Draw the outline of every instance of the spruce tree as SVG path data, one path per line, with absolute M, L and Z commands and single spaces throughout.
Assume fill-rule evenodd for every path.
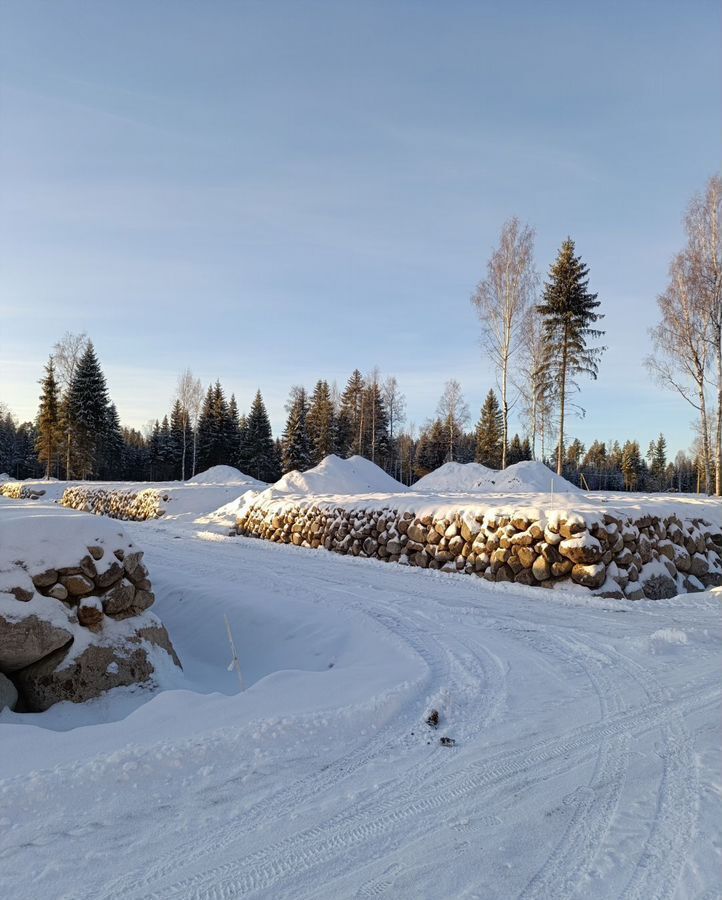
M 260 390 L 258 390 L 251 407 L 247 422 L 247 473 L 259 480 L 269 482 L 277 480 L 280 476 L 277 465 L 276 456 L 270 423 Z
M 307 424 L 308 406 L 307 394 L 304 388 L 300 387 L 293 390 L 290 402 L 288 417 L 282 440 L 282 470 L 284 474 L 294 470 L 304 471 L 311 467 L 312 462 L 311 443 L 308 432 Z
M 599 361 L 605 347 L 588 347 L 587 342 L 602 336 L 605 332 L 591 327 L 604 316 L 596 311 L 600 305 L 596 295 L 588 291 L 588 269 L 576 255 L 574 242 L 569 237 L 563 243 L 545 286 L 543 301 L 536 309 L 543 316 L 542 345 L 543 366 L 545 377 L 556 385 L 559 398 L 559 441 L 557 451 L 557 473 L 562 475 L 564 458 L 565 418 L 570 394 L 579 389 L 574 377 L 582 375 L 597 379 Z
M 376 380 L 367 385 L 362 394 L 363 414 L 364 421 L 361 448 L 361 454 L 384 468 L 389 453 L 388 416 L 381 390 L 381 386 Z
M 248 417 L 243 413 L 239 418 L 239 432 L 237 449 L 236 454 L 238 468 L 243 472 L 247 473 L 249 464 L 248 441 Z
M 109 403 L 106 382 L 98 361 L 92 342 L 90 341 L 78 363 L 68 390 L 67 407 L 68 423 L 72 433 L 73 447 L 73 455 L 79 475 L 84 478 L 92 478 L 96 473 L 101 459 L 107 424 L 107 412 Z
M 197 436 L 197 471 L 204 471 L 215 463 L 211 462 L 218 441 L 218 423 L 214 411 L 214 394 L 213 387 L 209 385 L 203 403 L 198 423 Z
M 60 428 L 60 403 L 59 390 L 55 375 L 53 359 L 50 357 L 45 367 L 45 376 L 40 382 L 42 389 L 37 424 L 38 435 L 36 448 L 39 461 L 45 464 L 45 478 L 51 478 L 61 447 L 62 435 Z
M 511 465 L 523 461 L 524 457 L 522 445 L 520 437 L 517 432 L 515 433 L 509 444 L 506 457 L 507 465 Z
M 105 433 L 102 450 L 101 471 L 101 477 L 110 480 L 116 480 L 121 477 L 123 466 L 124 444 L 123 436 L 118 413 L 115 404 L 109 403 L 107 410 Z
M 657 440 L 653 445 L 653 452 L 650 464 L 651 473 L 655 482 L 656 489 L 661 490 L 664 486 L 666 479 L 667 460 L 666 457 L 666 440 L 661 432 Z
M 228 404 L 226 446 L 226 450 L 227 464 L 240 468 L 240 417 L 237 402 L 234 394 L 232 394 Z
M 479 421 L 476 430 L 476 444 L 475 461 L 490 468 L 497 469 L 501 468 L 503 435 L 503 420 L 499 404 L 494 391 L 490 389 L 482 407 Z
M 365 383 L 360 371 L 355 369 L 348 381 L 340 401 L 339 421 L 341 426 L 339 437 L 341 441 L 339 448 L 342 456 L 363 455 L 365 426 L 364 415 L 364 395 Z
M 310 401 L 307 417 L 307 426 L 311 442 L 312 464 L 317 464 L 328 455 L 336 452 L 336 426 L 334 408 L 328 383 L 324 380 L 319 380 L 316 385 Z

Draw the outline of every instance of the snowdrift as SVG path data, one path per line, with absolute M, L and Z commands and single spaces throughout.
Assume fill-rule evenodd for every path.
M 475 492 L 496 493 L 556 493 L 579 493 L 579 489 L 573 484 L 555 473 L 540 461 L 525 461 L 514 464 L 503 470 L 497 471 L 476 463 L 465 464 L 454 462 L 446 463 L 414 484 L 412 490 L 421 493 Z
M 493 478 L 479 484 L 478 489 L 489 491 L 509 493 L 525 492 L 534 493 L 541 493 L 553 491 L 557 493 L 578 493 L 579 489 L 575 485 L 558 475 L 541 462 L 535 461 L 524 461 L 515 464 L 497 473 L 493 473 Z
M 226 465 L 216 465 L 186 480 L 186 484 L 211 485 L 234 484 L 247 484 L 260 485 L 265 483 L 261 482 L 242 472 L 238 469 L 234 467 Z
M 323 495 L 346 495 L 364 493 L 397 493 L 407 491 L 406 487 L 394 479 L 373 462 L 357 455 L 344 460 L 333 454 L 326 457 L 315 467 L 304 472 L 294 471 L 287 473 L 270 488 L 275 493 L 306 495 L 316 494 Z
M 450 492 L 463 492 L 476 489 L 480 482 L 494 478 L 499 474 L 494 470 L 475 462 L 466 463 L 448 462 L 423 477 L 412 486 L 412 490 L 425 493 Z

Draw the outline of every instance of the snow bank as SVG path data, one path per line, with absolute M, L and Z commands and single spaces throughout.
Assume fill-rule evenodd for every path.
M 443 465 L 414 484 L 411 490 L 422 493 L 452 493 L 456 492 L 489 493 L 539 493 L 544 494 L 579 493 L 579 488 L 555 473 L 544 464 L 537 461 L 524 461 L 512 465 L 503 470 L 497 471 L 476 463 L 466 463 L 450 462 Z
M 234 467 L 226 465 L 217 465 L 197 474 L 191 478 L 187 479 L 186 484 L 213 485 L 236 484 L 245 484 L 262 485 L 263 483 L 247 475 L 238 469 Z
M 524 461 L 515 464 L 498 473 L 494 473 L 494 481 L 478 485 L 480 489 L 508 492 L 531 492 L 578 493 L 579 489 L 573 484 L 555 473 L 542 463 L 537 461 Z
M 275 493 L 301 495 L 319 494 L 324 495 L 371 493 L 403 492 L 408 489 L 371 461 L 357 455 L 344 460 L 333 454 L 326 457 L 315 467 L 304 472 L 293 471 L 285 475 L 270 488 Z
M 499 474 L 494 470 L 475 462 L 466 463 L 448 462 L 426 475 L 413 485 L 412 490 L 422 492 L 463 492 L 476 489 L 481 482 L 487 483 Z

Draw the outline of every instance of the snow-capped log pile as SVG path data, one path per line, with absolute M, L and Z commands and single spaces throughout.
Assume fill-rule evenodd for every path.
M 27 509 L 5 515 L 0 521 L 0 669 L 6 689 L 9 680 L 18 694 L 22 711 L 41 711 L 60 701 L 83 702 L 111 688 L 149 682 L 157 665 L 180 665 L 164 626 L 149 610 L 155 599 L 142 551 L 129 541 L 116 524 L 56 509 L 42 515 L 33 514 Z
M 722 584 L 722 533 L 718 527 L 700 519 L 643 515 L 635 519 L 620 513 L 587 513 L 529 510 L 516 511 L 468 510 L 417 516 L 414 512 L 388 508 L 349 509 L 306 503 L 265 502 L 248 505 L 238 517 L 235 533 L 274 541 L 433 569 L 475 574 L 489 580 L 552 587 L 561 582 L 571 582 L 606 597 L 637 599 L 659 599 Z
M 16 482 L 7 482 L 0 485 L 0 495 L 10 499 L 38 499 L 45 494 L 44 490 L 30 487 Z
M 158 518 L 164 515 L 165 510 L 162 504 L 168 500 L 168 495 L 152 488 L 137 492 L 120 490 L 111 490 L 81 486 L 75 486 L 65 490 L 61 502 L 65 507 L 123 520 L 141 521 Z

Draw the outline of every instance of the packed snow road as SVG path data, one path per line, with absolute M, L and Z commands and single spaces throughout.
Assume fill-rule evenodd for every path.
M 720 894 L 720 656 L 719 593 L 642 603 L 591 600 L 563 592 L 490 585 L 475 578 L 435 573 L 211 534 L 163 522 L 125 527 L 145 550 L 159 598 L 155 609 L 164 621 L 185 664 L 185 676 L 147 702 L 143 692 L 120 692 L 81 711 L 58 709 L 33 718 L 4 713 L 0 720 L 0 894 L 10 898 L 322 898 L 714 898 Z M 239 694 L 225 632 L 224 615 L 231 621 L 248 689 Z M 439 711 L 438 728 L 424 722 L 432 708 Z

